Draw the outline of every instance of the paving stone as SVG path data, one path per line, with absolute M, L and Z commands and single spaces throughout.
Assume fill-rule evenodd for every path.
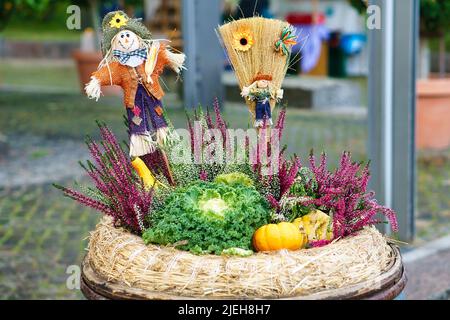
M 450 248 L 446 251 L 443 251 L 424 258 L 409 263 L 405 263 L 405 269 L 407 273 L 408 281 L 407 285 L 405 289 L 405 294 L 407 299 L 425 299 L 436 298 L 436 295 L 444 292 L 450 288 Z
M 78 161 L 83 161 L 89 158 L 89 154 L 83 142 L 72 140 L 51 140 L 40 137 L 27 135 L 21 136 L 10 136 L 9 139 L 14 142 L 8 149 L 8 155 L 4 157 L 2 162 L 0 162 L 0 187 L 14 187 L 27 185 L 40 184 L 50 181 L 55 181 L 70 177 L 77 178 L 83 176 L 84 172 L 78 164 Z M 2 143 L 0 139 L 0 152 L 2 148 Z
M 23 188 L 5 189 L 0 189 L 0 216 L 3 220 L 0 226 L 0 299 L 82 299 L 81 291 L 68 289 L 66 285 L 67 275 L 66 270 L 69 265 L 79 265 L 84 254 L 84 249 L 87 244 L 86 238 L 99 219 L 99 215 L 93 211 L 76 204 L 72 200 L 62 197 L 60 191 L 47 184 Z M 69 184 L 69 181 L 63 181 L 62 184 Z

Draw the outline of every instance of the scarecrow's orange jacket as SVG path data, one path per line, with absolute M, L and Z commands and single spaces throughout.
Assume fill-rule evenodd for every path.
M 91 75 L 97 78 L 102 86 L 115 85 L 121 86 L 124 92 L 124 103 L 127 108 L 133 108 L 136 93 L 139 81 L 139 76 L 146 89 L 158 100 L 164 96 L 164 92 L 159 83 L 159 77 L 165 66 L 169 64 L 169 60 L 165 52 L 165 46 L 161 46 L 158 53 L 157 63 L 151 76 L 153 83 L 147 83 L 144 68 L 145 62 L 135 68 L 123 65 L 116 61 L 109 63 L 109 70 L 108 66 L 104 66 Z

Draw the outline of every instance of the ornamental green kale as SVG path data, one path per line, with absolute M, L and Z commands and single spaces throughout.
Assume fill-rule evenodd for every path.
M 251 241 L 254 231 L 261 226 L 269 222 L 270 218 L 270 210 L 266 201 L 253 186 L 241 184 L 230 185 L 223 183 L 200 181 L 185 187 L 176 190 L 166 199 L 164 208 L 153 213 L 149 219 L 151 227 L 144 232 L 143 238 L 146 243 L 165 244 L 178 244 L 177 248 L 199 254 L 210 253 L 221 254 L 224 249 L 235 248 L 252 249 Z

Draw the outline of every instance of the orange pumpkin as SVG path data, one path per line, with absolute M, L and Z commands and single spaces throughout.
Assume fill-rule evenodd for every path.
M 253 236 L 253 245 L 256 251 L 272 251 L 284 249 L 295 250 L 305 247 L 308 238 L 302 233 L 300 231 L 298 227 L 292 223 L 284 222 L 276 224 L 268 224 L 257 229 Z

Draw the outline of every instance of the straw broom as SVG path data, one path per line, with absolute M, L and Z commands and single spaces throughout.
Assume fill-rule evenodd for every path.
M 287 22 L 259 17 L 254 17 L 233 21 L 220 26 L 217 30 L 218 35 L 234 70 L 241 90 L 245 86 L 251 85 L 254 78 L 257 74 L 265 74 L 273 76 L 272 85 L 275 90 L 280 89 L 288 67 L 291 52 L 291 48 L 295 41 L 285 46 L 288 51 L 277 50 L 275 44 L 279 41 L 283 31 L 291 26 Z M 255 117 L 255 102 L 246 99 L 246 103 L 251 113 L 254 121 Z M 270 102 L 272 112 L 275 105 L 274 100 Z

